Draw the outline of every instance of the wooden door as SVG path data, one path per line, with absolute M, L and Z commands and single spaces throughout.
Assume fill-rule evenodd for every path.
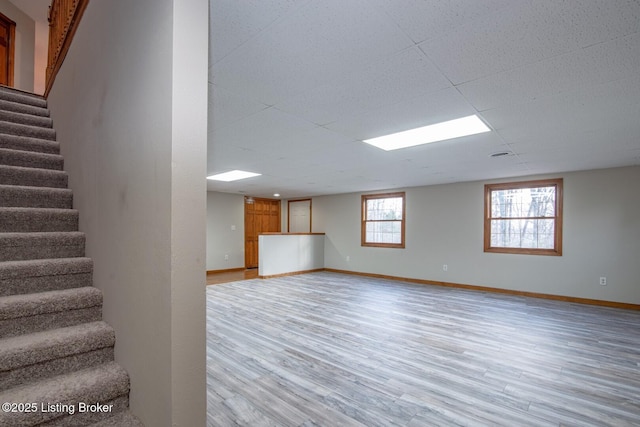
M 4 15 L 0 13 L 0 84 L 8 86 L 13 86 L 14 62 L 15 23 Z
M 245 268 L 258 268 L 258 234 L 266 232 L 281 232 L 281 217 L 280 200 L 245 197 Z

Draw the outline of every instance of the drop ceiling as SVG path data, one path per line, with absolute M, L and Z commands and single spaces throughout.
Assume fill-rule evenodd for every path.
M 635 165 L 640 165 L 640 2 L 629 0 L 522 1 L 510 0 L 210 0 L 210 33 L 208 175 L 239 169 L 263 175 L 235 182 L 208 182 L 208 190 L 267 197 L 280 192 L 282 199 L 416 186 Z M 466 116 L 476 114 L 493 130 L 488 133 L 388 152 L 365 144 L 361 140 Z M 509 156 L 489 157 L 494 152 L 510 151 Z

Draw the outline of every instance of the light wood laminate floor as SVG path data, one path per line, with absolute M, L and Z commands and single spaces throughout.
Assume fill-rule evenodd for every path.
M 258 277 L 258 268 L 252 269 L 243 269 L 230 271 L 214 272 L 208 272 L 206 276 L 206 285 L 214 285 L 231 282 L 245 280 L 254 279 Z
M 640 312 L 497 294 L 412 284 L 325 272 L 263 280 L 256 279 L 207 287 L 207 346 L 208 426 L 572 426 L 640 426 Z

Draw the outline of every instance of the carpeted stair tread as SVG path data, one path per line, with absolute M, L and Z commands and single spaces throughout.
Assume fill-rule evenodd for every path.
M 93 280 L 93 266 L 91 258 L 61 258 L 59 259 L 46 259 L 0 262 L 0 296 L 24 294 L 92 286 Z
M 105 347 L 98 349 L 74 354 L 64 357 L 21 367 L 7 371 L 0 371 L 0 392 L 16 387 L 39 381 L 60 375 L 66 374 L 110 362 L 114 360 L 114 351 L 113 347 Z
M 14 112 L 36 116 L 45 117 L 49 117 L 50 115 L 49 111 L 47 108 L 36 106 L 31 105 L 18 102 L 0 99 L 0 111 L 5 111 Z
M 13 279 L 19 279 L 23 280 L 30 277 L 46 277 L 54 275 L 61 275 L 87 273 L 93 272 L 93 263 L 91 258 L 82 257 L 72 258 L 49 259 L 20 261 L 0 262 L 0 285 L 2 280 Z
M 101 305 L 95 306 L 73 309 L 41 314 L 29 317 L 0 320 L 0 339 L 45 331 L 52 329 L 63 328 L 102 320 L 102 309 Z M 18 384 L 24 381 L 22 373 L 14 372 L 4 377 L 12 376 L 19 380 L 14 384 Z M 107 352 L 104 360 L 111 360 L 110 352 Z M 90 359 L 95 359 L 95 355 L 91 355 Z M 39 370 L 39 367 L 33 367 L 33 370 Z M 0 384 L 3 382 L 0 373 Z M 92 363 L 84 366 L 89 366 L 96 363 Z
M 30 208 L 12 207 L 0 207 L 0 232 L 11 233 L 33 232 L 78 231 L 78 211 L 73 209 Z
M 60 154 L 60 146 L 58 142 L 44 139 L 21 136 L 5 134 L 0 134 L 0 148 L 5 148 L 18 150 L 40 152 L 45 153 L 56 154 Z
M 127 373 L 117 363 L 111 362 L 94 367 L 44 380 L 24 386 L 12 388 L 0 393 L 0 402 L 44 402 L 73 405 L 76 410 L 68 421 L 61 418 L 69 413 L 63 413 L 55 411 L 39 411 L 26 413 L 0 412 L 0 425 L 16 427 L 42 425 L 57 425 L 76 426 L 89 425 L 109 418 L 117 411 L 126 410 L 127 404 L 125 399 L 129 392 L 129 381 Z M 82 413 L 78 411 L 79 402 L 107 404 L 120 401 L 113 408 L 113 412 L 99 413 Z M 58 424 L 52 423 L 58 420 Z
M 0 87 L 0 99 L 13 102 L 35 106 L 43 108 L 47 108 L 47 101 L 42 96 L 6 87 Z
M 47 140 L 56 140 L 56 134 L 55 129 L 38 126 L 27 125 L 5 121 L 0 121 L 0 133 L 12 135 L 21 136 L 44 139 Z
M 0 338 L 4 338 L 44 331 L 52 329 L 69 327 L 85 323 L 100 321 L 102 317 L 102 292 L 94 287 L 79 288 L 0 297 Z
M 0 148 L 0 164 L 10 166 L 18 166 L 31 168 L 48 169 L 62 171 L 64 164 L 63 158 L 61 155 L 55 154 L 42 153 L 8 149 L 4 148 Z
M 141 421 L 128 411 L 123 412 L 119 413 L 114 416 L 102 421 L 90 425 L 89 427 L 144 427 Z
M 112 327 L 103 321 L 99 321 L 68 327 L 55 329 L 7 338 L 0 339 L 0 372 L 6 371 L 51 360 L 113 346 L 115 341 L 115 333 Z
M 58 170 L 45 169 L 19 166 L 13 166 L 0 164 L 0 185 L 11 185 L 28 186 L 52 188 L 68 188 L 68 176 L 66 172 Z
M 0 390 L 4 390 L 24 384 L 98 365 L 113 360 L 113 347 L 115 340 L 115 331 L 102 320 L 71 326 L 0 339 Z
M 66 232 L 26 232 L 0 233 L 0 261 L 46 260 L 45 259 L 63 258 L 84 257 L 86 236 L 83 232 L 71 231 Z
M 20 112 L 12 111 L 8 111 L 0 109 L 0 121 L 11 122 L 17 124 L 39 127 L 52 128 L 52 119 L 48 117 L 44 116 L 36 115 Z
M 28 186 L 6 185 L 0 185 L 0 207 L 23 207 L 46 208 L 71 209 L 73 206 L 73 195 L 72 190 L 64 188 L 34 187 Z
M 81 288 L 20 295 L 16 295 L 0 297 L 0 321 L 5 320 L 32 316 L 66 310 L 73 310 L 101 305 L 102 301 L 102 294 L 100 290 L 94 287 L 85 287 Z

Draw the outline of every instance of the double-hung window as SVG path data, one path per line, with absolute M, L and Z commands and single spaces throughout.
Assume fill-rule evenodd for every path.
M 562 255 L 562 179 L 550 179 L 533 181 L 492 184 L 485 185 L 484 246 L 485 252 L 519 253 L 524 254 L 553 255 Z
M 361 242 L 362 246 L 401 248 L 405 247 L 405 192 L 398 192 L 392 193 L 365 195 L 362 196 L 362 215 Z

